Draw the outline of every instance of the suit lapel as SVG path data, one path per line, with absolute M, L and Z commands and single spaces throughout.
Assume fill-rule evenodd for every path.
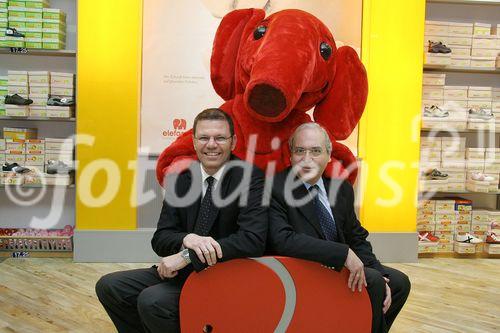
M 345 243 L 345 237 L 343 231 L 343 227 L 344 221 L 343 217 L 345 213 L 343 210 L 342 200 L 340 190 L 341 181 L 337 180 L 333 180 L 323 177 L 323 180 L 329 201 L 331 210 L 335 220 L 335 224 L 337 229 L 337 233 L 339 236 L 341 242 Z M 338 195 L 334 198 L 329 196 L 336 194 Z
M 313 226 L 322 239 L 325 239 L 325 237 L 319 222 L 317 216 L 316 210 L 314 206 L 314 201 L 310 200 L 304 205 L 298 206 L 297 209 L 305 216 L 307 221 Z M 293 190 L 293 198 L 296 200 L 300 200 L 305 197 L 310 195 L 308 191 L 304 185 L 300 185 Z

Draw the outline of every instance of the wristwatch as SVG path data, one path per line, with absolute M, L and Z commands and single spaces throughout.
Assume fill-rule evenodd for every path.
M 189 254 L 189 249 L 183 249 L 180 253 L 182 258 L 183 258 L 188 265 L 189 263 L 190 265 L 191 261 Z

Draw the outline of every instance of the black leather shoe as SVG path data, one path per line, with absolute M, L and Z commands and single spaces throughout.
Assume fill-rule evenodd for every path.
M 29 105 L 33 103 L 33 100 L 29 99 L 26 99 L 17 94 L 13 94 L 15 95 L 6 95 L 5 98 L 5 104 L 16 105 Z
M 2 171 L 7 171 L 7 172 L 11 171 L 13 172 L 23 174 L 21 173 L 26 173 L 30 171 L 30 169 L 20 166 L 16 163 L 9 164 L 5 163 L 2 166 Z

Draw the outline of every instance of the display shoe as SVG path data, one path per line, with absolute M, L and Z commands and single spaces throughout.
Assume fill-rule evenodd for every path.
M 440 41 L 436 42 L 428 40 L 428 52 L 431 53 L 445 53 L 443 54 L 451 53 L 452 51 L 450 48 L 445 45 Z
M 449 116 L 449 112 L 440 108 L 439 107 L 435 105 L 431 105 L 430 107 L 424 107 L 424 110 L 423 115 L 426 117 L 442 118 L 447 117 Z
M 425 174 L 426 178 L 430 180 L 443 180 L 448 179 L 448 174 L 441 172 L 437 169 L 433 169 L 433 170 L 426 173 Z
M 47 163 L 46 170 L 47 174 L 68 174 L 73 171 L 73 168 L 72 168 L 63 162 L 61 161 L 48 160 Z
M 25 35 L 19 32 L 14 28 L 7 27 L 5 31 L 5 36 L 12 37 L 25 37 Z
M 33 103 L 33 100 L 24 98 L 17 94 L 12 94 L 14 95 L 6 95 L 5 98 L 5 104 L 14 105 L 29 105 Z
M 20 166 L 16 163 L 9 164 L 5 163 L 2 166 L 2 171 L 8 172 L 10 171 L 21 174 L 29 172 L 31 170 L 28 168 L 26 168 L 22 166 Z
M 500 236 L 499 236 L 492 232 L 490 232 L 489 234 L 488 232 L 486 239 L 486 243 L 491 244 L 500 244 Z
M 422 231 L 424 232 L 419 232 L 418 237 L 418 241 L 425 242 L 429 242 L 434 243 L 439 242 L 440 238 L 435 236 L 430 232 Z
M 463 243 L 478 244 L 483 242 L 484 241 L 474 236 L 469 233 L 465 233 L 467 234 L 457 234 L 456 237 L 456 241 Z
M 490 120 L 491 119 L 494 117 L 491 110 L 490 109 L 478 108 L 470 108 L 468 111 L 469 118 L 472 119 Z
M 494 179 L 494 177 L 486 175 L 480 172 L 472 172 L 471 174 L 471 178 L 472 180 L 481 181 L 493 181 Z
M 47 105 L 50 106 L 73 106 L 75 103 L 73 98 L 66 98 L 50 97 L 47 102 Z

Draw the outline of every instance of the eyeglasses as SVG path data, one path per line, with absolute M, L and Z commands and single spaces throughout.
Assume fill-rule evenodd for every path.
M 227 137 L 219 136 L 214 137 L 212 136 L 201 136 L 197 138 L 195 137 L 196 140 L 202 144 L 208 144 L 212 138 L 213 138 L 216 143 L 219 144 L 223 144 L 227 143 L 228 140 L 232 138 L 231 136 Z
M 319 147 L 315 147 L 308 149 L 300 147 L 296 147 L 292 150 L 293 154 L 294 154 L 298 156 L 305 156 L 308 151 L 312 156 L 316 157 L 320 156 L 323 152 L 323 149 Z

